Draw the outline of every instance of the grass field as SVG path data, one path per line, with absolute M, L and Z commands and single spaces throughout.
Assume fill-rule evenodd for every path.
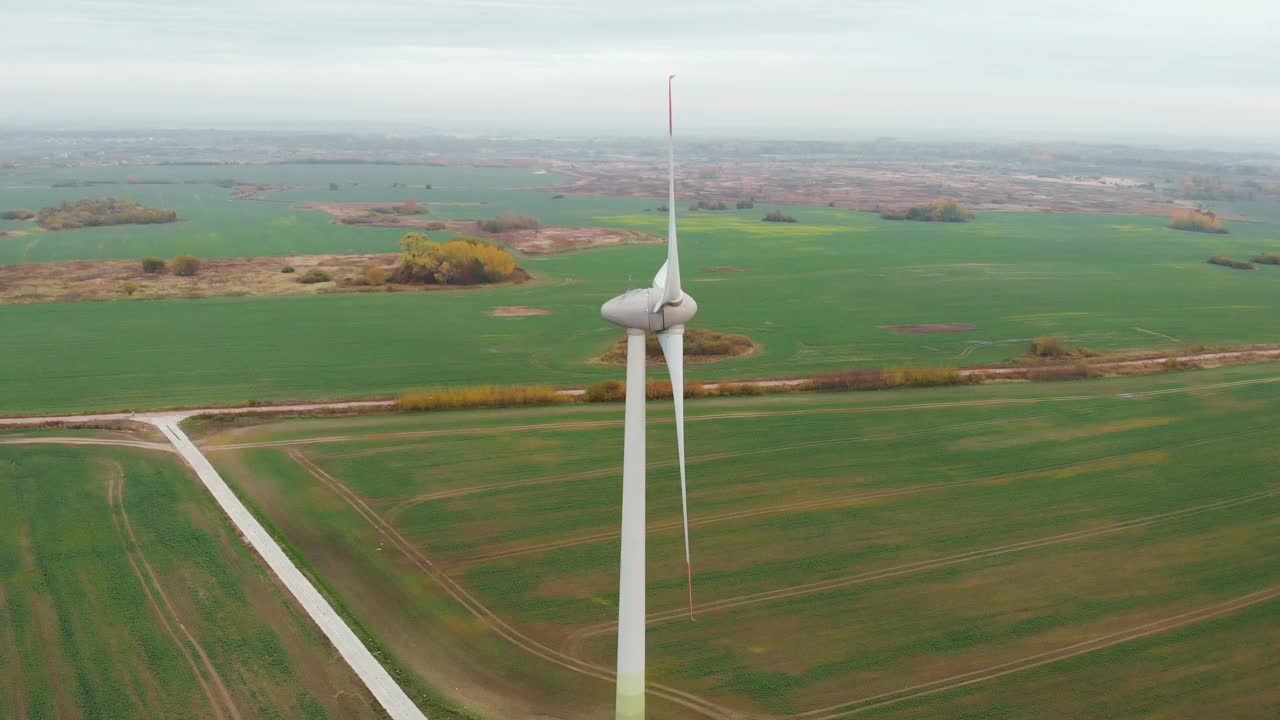
M 689 402 L 690 490 L 697 621 L 687 620 L 669 406 L 651 403 L 649 511 L 649 667 L 654 717 L 836 717 L 1109 718 L 1120 716 L 1270 718 L 1280 702 L 1280 667 L 1275 663 L 1280 595 L 1280 489 L 1273 470 L 1280 458 L 1280 382 L 1271 368 L 1256 366 L 1065 384 L 1021 384 L 875 393 L 794 395 Z M 621 407 L 576 407 L 237 423 L 204 421 L 195 429 L 215 465 L 326 584 L 334 599 L 386 648 L 398 668 L 488 717 L 521 713 L 586 718 L 608 713 L 615 628 Z
M 63 447 L 52 445 L 0 445 L 0 718 L 206 718 L 224 720 L 259 718 L 378 718 L 384 716 L 340 658 L 240 542 L 201 487 L 168 454 L 110 447 Z M 58 436 L 89 435 L 118 439 L 120 434 L 59 431 Z M 49 435 L 49 430 L 5 434 Z
M 1280 335 L 1280 268 L 1268 265 L 1246 273 L 1204 263 L 1211 254 L 1239 257 L 1280 249 L 1280 226 L 1233 223 L 1230 236 L 1169 231 L 1160 217 L 987 213 L 971 224 L 893 223 L 868 214 L 825 208 L 789 208 L 802 222 L 783 226 L 758 222 L 759 210 L 685 215 L 681 232 L 685 282 L 701 306 L 696 325 L 751 335 L 763 348 L 751 357 L 690 368 L 693 380 L 794 376 L 854 366 L 983 364 L 1018 356 L 1035 335 L 1061 335 L 1073 344 L 1101 349 L 1182 347 L 1188 343 L 1230 344 L 1274 342 Z M 425 386 L 528 382 L 573 385 L 621 376 L 621 369 L 593 362 L 619 335 L 598 317 L 600 303 L 629 286 L 644 283 L 663 257 L 660 247 L 631 246 L 520 260 L 539 279 L 522 285 L 453 292 L 0 306 L 0 334 L 14 351 L 0 354 L 0 414 L 392 394 Z M 284 204 L 226 200 L 210 227 L 242 228 L 225 253 L 325 250 L 391 249 L 399 231 L 356 242 L 369 229 L 333 226 Z M 532 211 L 550 221 L 603 224 L 661 232 L 662 216 L 643 212 L 644 201 L 580 197 L 551 200 L 545 192 L 478 190 L 459 181 L 458 198 L 494 194 L 492 208 Z M 178 247 L 211 256 L 223 251 L 154 238 L 120 253 L 108 234 L 187 232 L 179 225 L 80 231 L 103 234 L 97 241 L 60 240 L 55 256 L 173 254 Z M 973 324 L 973 331 L 901 335 L 888 326 L 926 323 Z M 499 305 L 524 305 L 551 311 L 537 317 L 497 318 L 487 312 Z M 481 169 L 356 167 L 343 172 L 480 173 Z M 315 231 L 274 233 L 263 224 L 305 217 Z M 148 172 L 232 174 L 247 168 L 164 168 Z M 188 186 L 132 185 L 129 192 L 185 192 Z M 339 192 L 361 200 L 387 192 L 362 186 Z M 12 249 L 36 237 L 0 239 L 0 247 Z M 507 175 L 469 181 L 490 188 Z M 525 180 L 548 178 L 508 169 Z M 318 191 L 292 190 L 301 201 Z

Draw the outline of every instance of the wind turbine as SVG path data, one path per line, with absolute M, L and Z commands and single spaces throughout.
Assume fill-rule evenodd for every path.
M 684 421 L 683 336 L 686 323 L 694 317 L 698 305 L 681 288 L 675 213 L 672 90 L 673 74 L 668 77 L 669 138 L 668 142 L 669 180 L 667 259 L 654 277 L 652 287 L 629 291 L 606 302 L 602 308 L 602 318 L 627 329 L 626 376 L 623 467 L 623 485 L 616 693 L 616 720 L 642 720 L 645 715 L 646 545 L 646 332 L 656 331 L 671 377 L 675 413 L 690 614 L 692 618 L 692 600 L 684 441 Z

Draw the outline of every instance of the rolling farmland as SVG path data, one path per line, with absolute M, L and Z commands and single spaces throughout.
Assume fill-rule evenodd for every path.
M 1274 480 L 1280 385 L 1265 366 L 1077 383 L 691 401 L 688 426 L 697 621 L 685 617 L 678 497 L 668 408 L 657 402 L 650 425 L 650 682 L 658 717 L 1026 717 L 1105 718 L 1120 715 L 1271 717 L 1279 699 L 1280 676 L 1269 651 L 1280 639 L 1275 608 L 1280 599 L 1280 487 Z M 396 667 L 483 715 L 505 716 L 513 711 L 591 718 L 609 707 L 616 582 L 620 406 L 579 407 L 261 422 L 243 425 L 201 420 L 204 449 L 223 474 L 321 578 L 333 599 L 383 643 Z
M 237 720 L 252 718 L 382 718 L 364 688 L 232 532 L 202 488 L 168 454 L 127 448 L 42 445 L 0 445 L 0 718 L 81 717 L 85 718 L 174 717 Z M 119 440 L 123 434 L 61 430 L 56 435 Z M 51 431 L 6 432 L 5 437 L 51 435 Z
M 1172 350 L 1196 343 L 1229 345 L 1272 342 L 1280 333 L 1276 297 L 1280 267 L 1266 265 L 1247 273 L 1204 264 L 1209 255 L 1245 256 L 1280 249 L 1280 226 L 1232 222 L 1230 236 L 1170 231 L 1158 217 L 1011 213 L 987 213 L 971 224 L 891 223 L 871 214 L 828 208 L 785 207 L 801 221 L 793 226 L 758 222 L 767 206 L 752 210 L 684 214 L 680 224 L 689 290 L 704 307 L 699 326 L 751 335 L 762 349 L 750 357 L 690 368 L 691 380 L 796 376 L 851 367 L 981 364 L 1016 358 L 1037 335 L 1055 335 L 1090 348 Z M 598 318 L 598 303 L 633 282 L 622 268 L 645 266 L 662 254 L 655 246 L 625 246 L 519 260 L 536 278 L 521 285 L 445 292 L 120 301 L 0 306 L 0 335 L 26 352 L 0 354 L 0 415 L 382 395 L 435 385 L 530 383 L 570 385 L 620 377 L 620 368 L 593 362 L 618 336 Z M 518 169 L 399 166 L 130 167 L 146 179 L 246 175 L 246 179 L 303 185 L 254 200 L 234 200 L 214 185 L 128 185 L 49 189 L 52 175 L 71 176 L 72 170 L 44 171 L 38 189 L 0 189 L 0 204 L 30 205 L 115 191 L 152 205 L 176 207 L 185 221 L 166 225 L 95 228 L 0 239 L 0 262 L 78 258 L 129 258 L 190 252 L 208 257 L 289 253 L 392 251 L 401 230 L 330 225 L 326 215 L 290 207 L 308 199 L 482 201 L 486 207 L 433 207 L 443 217 L 492 216 L 505 209 L 533 213 L 549 223 L 610 226 L 661 233 L 664 222 L 653 201 L 576 196 L 556 200 L 530 186 L 552 180 Z M 525 306 L 548 312 L 534 317 L 490 317 L 498 306 Z M 962 330 L 919 334 L 900 332 L 895 326 L 950 324 Z M 77 173 L 123 173 L 120 169 L 76 168 Z M 320 179 L 341 179 L 341 190 L 332 193 Z M 435 181 L 428 196 L 422 178 Z

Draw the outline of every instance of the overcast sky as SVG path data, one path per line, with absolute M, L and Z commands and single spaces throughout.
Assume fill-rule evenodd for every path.
M 1280 133 L 1280 3 L 1273 0 L 790 0 L 221 0 L 0 0 L 0 124 L 51 125 L 523 131 L 532 134 L 648 134 L 662 129 L 665 76 L 676 71 L 678 121 L 690 134 L 816 137 L 1024 137 L 1169 141 L 1210 139 L 1274 141 Z

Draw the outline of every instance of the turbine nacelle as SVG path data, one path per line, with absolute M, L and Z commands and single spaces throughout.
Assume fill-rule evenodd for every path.
M 682 326 L 693 318 L 697 310 L 697 304 L 690 295 L 683 293 L 678 301 L 660 305 L 656 311 L 651 309 L 662 300 L 664 288 L 652 287 L 629 291 L 608 301 L 602 306 L 601 313 L 603 319 L 622 327 L 644 331 L 662 331 Z

